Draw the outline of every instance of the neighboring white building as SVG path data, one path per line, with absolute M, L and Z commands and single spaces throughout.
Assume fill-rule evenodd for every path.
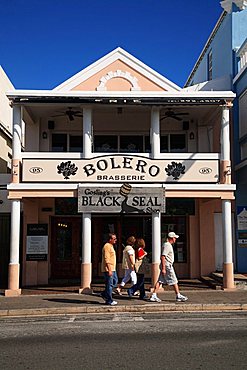
M 202 50 L 200 55 L 187 80 L 186 87 L 190 92 L 194 90 L 201 91 L 232 90 L 236 95 L 232 114 L 233 118 L 233 124 L 232 131 L 233 139 L 231 156 L 234 164 L 233 168 L 236 185 L 236 203 L 235 212 L 237 216 L 244 208 L 247 208 L 247 193 L 246 189 L 247 185 L 247 1 L 243 0 L 226 0 L 221 2 L 223 11 Z M 247 229 L 240 231 L 236 229 L 236 271 L 243 273 L 247 272 L 247 243 L 238 242 L 247 239 Z
M 11 181 L 11 177 L 12 145 L 12 124 L 13 120 L 12 115 L 12 108 L 5 92 L 15 89 L 0 65 L 0 232 L 1 236 L 0 251 L 0 288 L 5 288 L 7 285 L 7 281 L 8 269 L 6 264 L 9 259 L 10 229 L 10 220 L 11 202 L 7 198 L 7 184 Z

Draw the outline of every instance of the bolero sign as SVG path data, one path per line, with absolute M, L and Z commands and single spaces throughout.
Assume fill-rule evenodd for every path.
M 132 188 L 131 184 L 124 183 L 120 188 L 82 187 L 78 187 L 78 212 L 95 213 L 95 212 L 112 213 L 156 213 L 158 212 L 165 213 L 165 197 L 164 188 Z
M 131 182 L 147 182 L 151 183 L 174 182 L 193 182 L 214 183 L 218 182 L 219 177 L 218 160 L 199 160 L 187 159 L 181 160 L 153 159 L 132 155 L 108 155 L 86 159 L 63 160 L 59 159 L 23 159 L 22 174 L 22 182 L 76 182 L 80 183 L 87 182 L 87 183 L 94 182 L 112 182 L 116 183 Z

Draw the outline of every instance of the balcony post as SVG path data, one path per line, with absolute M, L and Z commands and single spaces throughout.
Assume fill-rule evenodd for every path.
M 232 106 L 232 102 L 228 102 L 226 105 L 222 106 L 222 110 L 221 131 L 221 160 L 220 171 L 221 175 L 220 178 L 220 182 L 223 184 L 231 184 L 231 171 L 230 150 L 230 115 L 229 113 Z
M 161 213 L 153 213 L 152 216 L 152 268 L 151 272 L 152 286 L 156 283 L 159 273 L 160 256 L 161 248 Z M 151 157 L 154 159 L 159 158 L 160 154 L 160 109 L 157 107 L 152 107 L 151 114 L 151 128 L 150 133 L 151 153 Z
M 15 183 L 19 183 L 20 179 L 19 178 L 20 171 L 21 151 L 22 126 L 22 107 L 19 105 L 14 105 L 13 108 L 13 132 L 12 153 L 12 182 Z
M 151 150 L 151 155 L 153 159 L 158 158 L 160 155 L 160 109 L 156 107 L 152 107 L 151 114 L 151 130 L 150 134 Z
M 91 213 L 82 213 L 82 250 L 81 273 L 81 281 L 80 286 L 79 293 L 87 293 L 91 291 L 92 272 L 91 251 L 92 246 L 91 243 Z M 83 111 L 83 158 L 90 158 L 92 155 L 92 108 L 84 108 Z
M 83 157 L 86 158 L 90 158 L 92 154 L 92 109 L 90 108 L 84 108 L 83 111 Z

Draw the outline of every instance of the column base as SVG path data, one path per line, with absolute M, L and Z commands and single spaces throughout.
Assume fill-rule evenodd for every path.
M 233 267 L 233 263 L 223 263 L 223 290 L 232 290 L 236 289 L 236 287 L 234 283 L 234 276 Z
M 156 283 L 157 282 L 160 271 L 159 267 L 160 263 L 152 263 L 151 270 L 151 278 L 152 286 L 153 288 Z
M 4 295 L 7 297 L 13 297 L 20 296 L 21 294 L 21 289 L 11 290 L 13 289 L 7 289 L 4 291 Z
M 92 279 L 92 275 L 91 271 L 92 271 L 91 263 L 82 263 L 81 266 L 81 284 L 79 289 L 79 293 L 82 294 L 91 294 L 92 292 L 91 285 Z
M 13 290 L 13 291 L 17 290 L 18 292 L 19 288 L 19 275 L 20 265 L 18 264 L 9 264 L 8 269 L 8 290 Z

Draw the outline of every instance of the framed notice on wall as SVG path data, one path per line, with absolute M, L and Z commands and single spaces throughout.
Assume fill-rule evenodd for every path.
M 27 227 L 26 251 L 26 260 L 29 261 L 47 261 L 48 249 L 48 225 L 46 224 L 28 224 Z

